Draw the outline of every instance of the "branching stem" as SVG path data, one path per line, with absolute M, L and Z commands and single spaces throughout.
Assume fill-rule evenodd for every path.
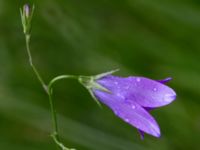
M 41 84 L 46 93 L 48 94 L 50 106 L 52 120 L 53 132 L 51 135 L 54 141 L 59 147 L 62 150 L 74 150 L 76 149 L 71 149 L 64 146 L 64 144 L 60 141 L 58 133 L 58 127 L 56 111 L 54 106 L 52 97 L 53 91 L 53 87 L 52 89 L 53 84 L 62 79 L 70 78 L 74 79 L 78 79 L 78 77 L 77 76 L 69 75 L 61 75 L 54 78 L 49 82 L 48 87 L 45 83 L 42 77 L 41 76 L 33 63 L 32 57 L 30 49 L 30 34 L 25 34 L 26 46 L 27 51 L 29 60 L 29 63 L 31 67 L 37 78 Z

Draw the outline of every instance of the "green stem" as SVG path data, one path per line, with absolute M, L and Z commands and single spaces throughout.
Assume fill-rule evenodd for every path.
M 63 150 L 75 150 L 77 149 L 70 148 L 70 149 L 66 147 L 60 142 L 55 134 L 53 134 L 52 137 L 55 143 Z
M 48 87 L 48 93 L 50 102 L 50 106 L 52 111 L 51 111 L 53 118 L 52 118 L 54 130 L 55 135 L 54 133 L 55 138 L 56 137 L 58 136 L 58 131 L 57 118 L 55 109 L 53 103 L 52 97 L 53 93 L 53 89 L 52 88 L 53 84 L 60 80 L 69 78 L 73 79 L 77 79 L 77 77 L 72 75 L 61 75 L 59 76 L 58 76 L 54 78 L 49 82 Z
M 65 150 L 74 150 L 76 149 L 71 149 L 64 146 L 65 145 L 61 143 L 59 139 L 58 132 L 57 117 L 53 102 L 52 96 L 53 92 L 52 85 L 59 80 L 69 78 L 78 79 L 78 77 L 77 76 L 69 75 L 64 75 L 58 76 L 54 78 L 49 82 L 48 86 L 47 86 L 39 73 L 33 63 L 32 58 L 31 52 L 30 49 L 30 36 L 29 34 L 25 34 L 26 46 L 27 51 L 29 60 L 29 63 L 35 74 L 37 78 L 41 84 L 47 94 L 48 94 L 50 106 L 52 121 L 53 131 L 52 135 L 51 135 L 54 141 L 59 147 L 60 149 Z
M 54 131 L 53 136 L 55 139 L 56 137 L 58 141 L 58 130 L 57 119 L 56 112 L 54 106 L 52 97 L 53 93 L 53 87 L 52 89 L 53 84 L 60 80 L 70 78 L 77 79 L 77 77 L 72 75 L 61 75 L 59 76 L 58 76 L 54 78 L 49 82 L 48 87 L 48 93 L 50 105 L 52 117 L 52 122 Z
M 46 92 L 48 93 L 48 90 L 46 85 L 39 73 L 33 63 L 31 54 L 30 49 L 30 45 L 29 47 L 30 43 L 30 35 L 28 34 L 25 35 L 26 43 L 26 47 L 28 55 L 29 61 L 29 63 L 35 74 L 41 84 L 45 91 Z
M 55 77 L 49 82 L 48 86 L 48 90 L 50 90 L 55 82 L 56 82 L 63 79 L 69 79 L 67 78 L 74 79 L 78 79 L 78 76 L 72 75 L 60 75 Z
M 76 150 L 74 149 L 70 149 L 66 147 L 61 143 L 59 139 L 58 130 L 57 117 L 55 109 L 53 103 L 52 94 L 53 96 L 53 90 L 52 88 L 53 84 L 60 80 L 65 79 L 71 78 L 72 79 L 78 79 L 78 77 L 73 75 L 61 75 L 59 76 L 58 76 L 54 78 L 49 82 L 48 87 L 48 91 L 49 99 L 51 110 L 52 118 L 52 122 L 54 131 L 52 135 L 53 138 L 55 143 L 63 150 Z
M 59 138 L 58 137 L 58 130 L 57 119 L 56 110 L 55 110 L 52 98 L 52 91 L 51 89 L 48 93 L 50 94 L 48 94 L 49 98 L 50 107 L 52 119 L 53 132 L 52 136 Z

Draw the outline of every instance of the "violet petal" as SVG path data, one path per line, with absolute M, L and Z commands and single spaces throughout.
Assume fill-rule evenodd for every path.
M 163 84 L 164 84 L 170 81 L 171 80 L 173 79 L 170 77 L 160 80 L 156 80 L 159 82 Z
M 138 129 L 139 135 L 140 133 L 140 137 L 143 141 L 144 139 L 144 132 Z
M 165 85 L 154 80 L 143 77 L 129 77 L 125 78 L 113 76 L 110 75 L 100 79 L 97 82 L 106 88 L 114 93 L 122 96 L 126 98 L 135 102 L 144 107 L 158 107 L 166 105 L 170 103 L 176 98 L 176 94 L 173 89 Z
M 94 90 L 94 92 L 97 98 L 106 105 L 111 108 L 116 115 L 129 124 L 144 132 L 154 136 L 157 137 L 161 136 L 160 135 L 160 130 L 158 125 L 154 118 L 149 114 L 146 110 L 136 103 L 133 102 L 129 103 L 129 101 L 125 101 L 124 98 L 116 95 L 103 92 L 99 90 Z

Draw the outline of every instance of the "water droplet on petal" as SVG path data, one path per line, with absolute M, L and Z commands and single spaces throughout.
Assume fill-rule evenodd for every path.
M 157 91 L 157 88 L 153 88 L 153 91 Z
M 127 118 L 124 120 L 127 122 L 131 121 Z
M 136 81 L 139 82 L 142 80 L 140 78 L 136 78 Z
M 117 93 L 117 96 L 123 99 L 125 99 L 125 97 L 119 93 Z
M 131 109 L 135 109 L 135 105 L 130 106 L 133 108 Z

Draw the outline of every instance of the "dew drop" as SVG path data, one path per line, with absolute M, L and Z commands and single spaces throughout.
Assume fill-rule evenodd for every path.
M 117 96 L 123 99 L 125 99 L 125 97 L 119 93 L 117 93 Z
M 135 109 L 135 105 L 130 106 L 133 108 L 131 109 Z
M 157 88 L 153 88 L 153 91 L 157 91 Z
M 136 81 L 139 82 L 142 80 L 140 78 L 136 78 Z
M 127 122 L 131 121 L 127 118 L 124 120 Z

